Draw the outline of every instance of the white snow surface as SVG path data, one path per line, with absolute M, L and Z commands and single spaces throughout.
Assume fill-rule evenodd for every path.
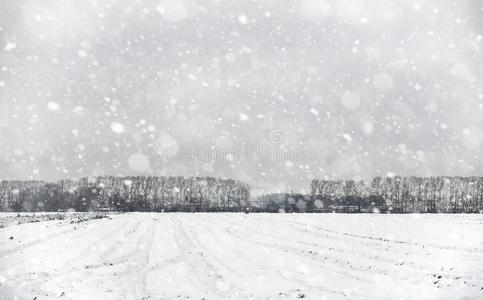
M 355 215 L 333 214 L 207 214 L 129 213 L 114 215 L 109 218 L 76 223 L 60 220 L 21 224 L 0 229 L 0 299 L 260 299 L 464 299 L 483 299 L 483 215 L 381 215 L 375 214 Z

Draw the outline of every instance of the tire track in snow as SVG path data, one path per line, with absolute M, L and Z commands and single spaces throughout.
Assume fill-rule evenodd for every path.
M 424 244 L 415 242 L 396 240 L 380 237 L 375 237 L 356 234 L 341 231 L 337 231 L 325 228 L 318 225 L 299 222 L 294 220 L 290 220 L 290 222 L 283 220 L 274 219 L 266 218 L 259 218 L 259 220 L 271 222 L 280 222 L 286 224 L 297 224 L 301 226 L 310 227 L 335 235 L 341 236 L 346 236 L 352 238 L 367 240 L 375 242 L 380 242 L 396 244 L 407 245 L 422 248 L 434 248 L 440 250 L 446 250 L 467 252 L 472 254 L 476 253 L 483 254 L 483 251 L 476 248 L 470 250 L 466 248 L 455 246 L 448 246 L 429 244 Z
M 382 253 L 374 257 L 372 265 L 377 265 L 381 262 L 389 264 L 384 270 L 385 273 L 392 273 L 394 268 L 409 268 L 414 275 L 414 272 L 419 273 L 422 279 L 433 283 L 435 275 L 439 278 L 443 277 L 449 281 L 457 281 L 471 283 L 477 285 L 474 276 L 456 272 L 452 270 L 445 270 L 438 266 L 431 265 L 431 260 L 423 259 L 424 253 L 414 253 L 404 252 L 405 249 L 391 248 L 390 252 L 399 251 L 400 254 L 395 256 L 403 257 L 403 260 L 396 260 L 392 259 L 384 251 L 378 251 Z M 297 224 L 303 228 L 297 228 L 302 233 L 306 233 L 318 235 L 324 237 L 323 233 L 316 233 L 318 229 L 333 235 L 326 238 L 336 241 L 343 241 L 347 243 L 348 247 L 353 244 L 353 240 L 358 238 L 350 234 L 339 234 L 339 232 L 330 230 L 322 230 L 323 228 L 317 225 L 302 223 L 295 221 L 291 222 L 287 222 L 263 218 L 259 218 L 265 222 L 278 223 L 282 226 L 287 227 L 296 228 L 293 224 Z M 371 239 L 369 240 L 380 248 L 387 248 L 387 245 L 384 245 L 385 239 Z M 419 245 L 402 243 L 396 243 L 396 247 L 401 247 L 408 246 L 424 249 L 424 243 Z M 427 247 L 439 251 L 446 251 L 449 255 L 454 250 L 450 247 L 437 247 Z M 404 260 L 413 259 L 414 254 L 418 254 L 419 262 L 408 262 Z M 475 252 L 470 251 L 473 261 Z M 340 236 L 345 236 L 349 239 L 339 239 Z M 401 280 L 408 280 L 408 278 L 401 278 Z M 363 248 L 369 245 L 362 244 Z M 395 275 L 405 272 L 396 272 Z M 377 250 L 377 248 L 372 247 L 373 250 Z M 369 254 L 367 258 L 372 258 Z M 412 280 L 417 282 L 417 279 Z M 426 263 L 423 265 L 420 263 Z
M 142 244 L 138 247 L 139 251 L 133 255 L 129 253 L 125 254 L 127 259 L 132 260 L 125 273 L 129 275 L 124 279 L 128 279 L 123 286 L 127 287 L 131 290 L 134 284 L 134 299 L 149 299 L 148 290 L 146 284 L 147 271 L 150 260 L 152 247 L 155 235 L 156 237 L 157 228 L 156 224 L 153 224 L 155 219 L 151 218 L 146 230 L 147 232 L 141 237 Z M 129 274 L 130 274 L 135 278 L 130 278 Z M 132 293 L 128 292 L 125 294 L 128 295 Z M 136 228 L 139 230 L 141 225 Z M 139 224 L 143 223 L 142 220 Z
M 192 273 L 196 275 L 196 280 L 209 289 L 203 291 L 209 295 L 214 292 L 218 297 L 225 298 L 230 298 L 234 295 L 238 297 L 249 294 L 226 281 L 225 277 L 221 275 L 212 263 L 208 261 L 207 257 L 203 251 L 203 248 L 198 244 L 192 241 L 193 237 L 188 235 L 183 225 L 183 221 L 180 220 L 178 216 L 171 215 L 171 220 L 174 225 L 175 231 L 175 238 L 180 247 L 181 250 L 184 255 Z
M 296 257 L 302 257 L 310 255 L 313 256 L 318 256 L 326 269 L 330 271 L 349 278 L 361 281 L 368 281 L 363 277 L 354 275 L 342 270 L 347 270 L 347 265 L 344 261 L 335 259 L 328 255 L 324 256 L 314 252 L 310 253 L 306 252 L 304 248 L 300 248 L 284 244 L 283 240 L 281 240 L 268 233 L 264 233 L 242 225 L 245 231 L 243 231 L 237 228 L 225 228 L 227 233 L 243 241 L 260 246 L 272 249 L 285 254 L 290 253 Z M 364 274 L 368 272 L 375 272 L 375 270 L 364 268 L 357 269 L 352 267 L 350 271 L 358 271 Z M 250 235 L 246 233 L 248 232 L 253 236 L 259 236 L 263 239 L 250 238 L 246 238 Z M 328 262 L 341 270 L 332 268 L 327 266 Z M 331 247 L 329 251 L 333 252 L 335 248 Z M 383 273 L 385 270 L 381 270 L 378 274 Z M 273 243 L 269 243 L 268 240 L 273 240 Z M 305 258 L 306 261 L 314 262 Z
M 297 284 L 301 287 L 308 287 L 327 294 L 343 296 L 344 293 L 325 286 L 314 285 L 302 280 L 284 275 L 285 270 L 277 269 L 276 275 L 286 281 Z M 261 269 L 273 276 L 273 270 L 276 269 L 274 265 L 268 265 L 264 260 L 248 255 L 237 249 L 232 247 L 228 244 L 224 246 L 243 258 L 244 263 L 250 262 L 257 269 Z M 251 244 L 261 245 L 260 243 L 251 239 L 243 238 L 240 236 L 246 236 L 246 234 L 234 234 L 234 232 L 227 228 L 222 232 L 216 233 L 212 228 L 217 226 L 209 226 L 214 224 L 208 221 L 208 225 L 199 223 L 196 224 L 204 227 L 204 231 L 209 232 L 213 235 L 224 236 L 220 234 L 225 234 L 227 233 L 234 238 L 246 243 Z M 280 250 L 280 249 L 269 246 L 266 248 L 271 248 L 285 255 L 288 254 Z M 289 292 L 300 292 L 301 290 L 295 289 L 291 291 L 285 291 L 284 295 Z M 315 262 L 304 259 L 301 259 L 310 264 L 315 264 Z M 218 238 L 221 243 L 226 242 L 224 238 Z M 319 268 L 318 263 L 313 269 Z M 296 258 L 300 259 L 299 255 L 295 255 Z M 276 294 L 272 296 L 280 296 L 280 294 Z M 207 222 L 207 220 L 201 217 L 200 218 Z M 253 274 L 248 275 L 253 277 Z
M 90 226 L 81 226 L 76 229 L 76 237 L 66 238 L 68 240 L 78 241 L 83 237 L 87 236 L 96 238 L 87 239 L 88 243 L 82 243 L 80 247 L 81 251 L 69 259 L 61 260 L 63 265 L 51 270 L 47 270 L 37 273 L 30 272 L 22 277 L 17 268 L 16 275 L 8 280 L 17 280 L 20 285 L 25 278 L 29 278 L 29 289 L 40 295 L 44 294 L 48 297 L 52 297 L 48 292 L 44 292 L 45 288 L 41 287 L 53 282 L 57 282 L 61 283 L 65 281 L 72 275 L 78 275 L 78 273 L 87 273 L 92 275 L 94 267 L 87 265 L 72 265 L 85 257 L 92 256 L 91 250 L 93 245 L 105 240 L 109 237 L 115 237 L 117 233 L 126 228 L 126 223 L 133 223 L 128 219 L 123 219 L 125 226 L 106 226 L 111 224 L 112 220 L 98 219 L 87 225 Z M 64 244 L 56 244 L 56 248 L 49 248 L 46 250 L 50 252 L 55 251 L 60 257 L 64 257 L 63 253 L 69 253 L 73 247 L 77 247 L 72 251 L 78 251 L 79 244 L 72 244 L 67 247 L 60 248 Z M 96 237 L 94 232 L 108 227 L 108 232 Z M 76 224 L 66 224 L 68 225 L 76 227 Z M 104 264 L 105 267 L 113 265 Z M 91 226 L 95 224 L 96 226 Z
M 66 234 L 73 232 L 77 230 L 75 227 L 71 227 L 73 228 L 68 228 L 64 230 L 57 231 L 46 236 L 40 238 L 25 242 L 20 245 L 10 249 L 0 252 L 0 257 L 4 257 L 10 255 L 14 253 L 17 253 L 27 248 L 43 243 L 47 242 L 51 240 L 62 236 L 62 237 Z M 67 226 L 71 224 L 69 224 L 62 224 L 62 226 Z
M 317 257 L 323 261 L 326 269 L 339 274 L 347 276 L 360 281 L 367 277 L 367 273 L 377 276 L 383 275 L 390 276 L 395 281 L 402 280 L 416 284 L 420 280 L 424 280 L 431 284 L 434 282 L 435 276 L 439 278 L 443 278 L 449 282 L 454 281 L 465 282 L 470 284 L 477 285 L 473 276 L 457 274 L 455 272 L 445 271 L 438 268 L 425 268 L 414 265 L 410 266 L 409 264 L 397 265 L 390 263 L 384 267 L 378 267 L 381 261 L 379 258 L 385 256 L 381 255 L 375 257 L 367 256 L 370 259 L 367 265 L 361 265 L 356 261 L 350 261 L 346 260 L 356 257 L 359 260 L 359 256 L 348 255 L 338 258 L 333 257 L 329 254 L 325 255 L 321 255 L 316 252 L 308 252 L 303 249 L 291 246 L 283 245 L 283 241 L 276 238 L 270 233 L 261 233 L 260 230 L 255 230 L 244 225 L 236 224 L 253 234 L 262 236 L 264 241 L 274 240 L 274 244 L 264 243 L 259 242 L 255 239 L 250 241 L 278 251 L 282 249 L 293 254 L 297 257 L 301 255 L 304 256 Z M 237 229 L 232 228 L 227 230 L 228 232 L 233 231 L 239 232 L 234 236 L 243 236 L 245 241 L 248 234 Z M 410 278 L 398 275 L 407 273 L 408 272 L 414 274 L 419 272 L 419 277 L 413 276 Z M 350 271 L 350 273 L 327 267 L 326 263 L 331 263 L 340 269 Z M 362 274 L 357 276 L 351 274 L 355 272 Z M 224 226 L 226 223 L 218 223 L 218 225 Z M 404 268 L 408 268 L 412 270 L 403 271 Z M 394 268 L 398 268 L 398 272 L 394 272 Z M 329 249 L 335 249 L 332 245 Z M 360 267 L 353 267 L 358 264 Z M 272 230 L 272 232 L 277 232 L 277 230 Z M 304 229 L 303 233 L 307 233 Z M 387 253 L 382 252 L 387 256 Z
M 58 272 L 45 274 L 43 275 L 52 276 L 51 280 L 59 279 L 56 277 L 65 276 L 78 272 L 86 272 L 86 269 L 93 270 L 100 268 L 106 268 L 125 263 L 127 262 L 123 260 L 112 261 L 108 259 L 116 254 L 114 250 L 122 243 L 118 238 L 118 236 L 128 237 L 136 232 L 137 227 L 141 224 L 136 222 L 131 230 L 132 220 L 127 220 L 123 220 L 124 223 L 113 226 L 112 229 L 94 239 L 89 240 L 85 245 L 81 246 L 83 250 L 72 258 L 64 262 L 65 268 Z M 75 262 L 83 261 L 87 257 L 92 257 L 92 252 L 97 248 L 99 244 L 105 244 L 110 244 L 112 245 L 101 250 L 100 255 L 95 257 L 96 261 L 103 261 L 98 263 L 93 263 L 85 265 L 74 265 Z M 82 235 L 93 236 L 97 236 L 91 231 L 95 231 L 98 228 L 82 228 L 91 232 L 87 233 L 82 233 Z M 127 230 L 128 234 L 122 234 Z M 68 251 L 69 250 L 63 250 L 63 252 Z
M 441 276 L 455 280 L 463 280 L 468 282 L 472 282 L 474 276 L 460 273 L 450 270 L 444 270 L 437 266 L 432 266 L 430 260 L 426 259 L 422 259 L 424 253 L 410 251 L 401 247 L 409 246 L 415 250 L 422 250 L 427 251 L 423 244 L 416 245 L 412 243 L 399 242 L 395 243 L 396 248 L 389 248 L 392 255 L 388 256 L 382 249 L 389 249 L 388 245 L 393 243 L 385 241 L 388 239 L 363 239 L 361 240 L 367 240 L 374 245 L 371 249 L 380 253 L 374 257 L 369 254 L 365 255 L 369 258 L 377 259 L 377 263 L 383 262 L 389 265 L 386 269 L 386 272 L 390 272 L 395 267 L 399 268 L 404 267 L 412 269 L 415 272 L 423 273 L 431 281 L 433 281 L 433 275 Z M 295 221 L 289 223 L 277 220 L 261 218 L 265 222 L 269 222 L 273 224 L 278 224 L 286 228 L 288 223 L 290 228 L 295 229 L 302 233 L 314 235 L 327 238 L 336 241 L 340 241 L 347 243 L 348 247 L 354 244 L 354 238 L 357 242 L 358 237 L 351 234 L 344 234 L 331 230 L 323 230 L 323 228 L 317 225 L 302 223 Z M 427 248 L 451 255 L 454 250 L 450 247 L 440 247 L 436 246 Z M 463 253 L 473 260 L 477 261 L 473 255 L 479 254 L 479 252 L 466 251 Z M 413 259 L 415 254 L 418 254 L 419 261 L 406 261 Z M 363 250 L 371 244 L 365 244 L 359 240 Z M 403 257 L 403 259 L 396 260 L 391 258 L 391 256 Z M 329 234 L 328 236 L 316 231 L 321 230 Z M 400 254 L 393 255 L 395 250 Z M 298 229 L 295 224 L 300 225 Z

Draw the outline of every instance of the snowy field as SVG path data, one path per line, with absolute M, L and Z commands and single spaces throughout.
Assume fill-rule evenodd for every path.
M 54 212 L 10 212 L 8 213 L 0 213 L 0 229 L 11 226 L 18 225 L 25 223 L 33 223 L 56 220 L 66 220 L 72 223 L 76 223 L 83 222 L 94 219 L 107 218 L 113 214 L 113 213 L 108 214 L 104 212 L 66 212 L 62 213 Z
M 132 213 L 75 222 L 68 220 L 55 220 L 15 225 L 0 229 L 0 299 L 255 299 L 396 299 L 483 299 L 483 215 L 403 215 L 283 214 L 181 214 Z

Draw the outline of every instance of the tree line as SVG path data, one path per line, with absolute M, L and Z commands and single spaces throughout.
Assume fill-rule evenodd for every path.
M 6 180 L 0 182 L 0 211 L 25 211 L 29 212 L 44 211 L 153 211 L 238 211 L 249 205 L 250 187 L 245 183 L 231 179 L 225 179 L 210 177 L 188 177 L 128 176 L 124 177 L 112 176 L 103 176 L 75 179 L 61 180 L 57 182 Z
M 445 176 L 423 177 L 410 176 L 376 177 L 368 182 L 360 180 L 328 180 L 314 179 L 310 186 L 311 194 L 273 194 L 263 195 L 250 201 L 250 186 L 237 180 L 208 177 L 186 177 L 176 176 L 168 177 L 146 176 L 103 176 L 61 180 L 57 182 L 6 180 L 0 182 L 0 211 L 127 211 L 243 211 L 270 212 L 381 212 L 404 213 L 483 213 L 483 177 L 453 177 Z
M 324 180 L 314 179 L 311 183 L 311 197 L 316 201 L 321 201 L 322 210 L 352 212 L 388 211 L 396 213 L 479 213 L 483 212 L 483 177 L 456 177 L 444 176 L 422 177 L 411 176 L 407 177 L 396 176 L 392 177 L 374 177 L 370 183 L 356 180 Z

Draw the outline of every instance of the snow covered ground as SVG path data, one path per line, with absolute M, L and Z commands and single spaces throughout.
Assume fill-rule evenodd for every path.
M 105 212 L 64 212 L 60 213 L 56 212 L 35 212 L 31 213 L 21 212 L 10 212 L 8 213 L 0 213 L 0 228 L 23 224 L 24 223 L 31 223 L 48 221 L 57 220 L 68 220 L 72 223 L 82 222 L 93 219 L 106 218 L 113 213 L 108 214 Z
M 403 215 L 285 214 L 181 214 L 131 213 L 77 223 L 65 219 L 15 225 L 0 229 L 0 299 L 268 299 L 340 299 L 465 299 L 483 299 L 483 215 Z

